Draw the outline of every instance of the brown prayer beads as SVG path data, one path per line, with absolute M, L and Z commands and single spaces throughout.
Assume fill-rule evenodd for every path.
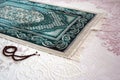
M 7 57 L 13 57 L 11 58 L 15 61 L 21 61 L 26 59 L 32 56 L 36 55 L 41 56 L 39 55 L 41 54 L 38 55 L 37 52 L 34 54 L 27 55 L 23 56 L 20 56 L 15 54 L 17 50 L 17 47 L 13 46 L 5 46 L 3 50 L 3 55 Z M 12 49 L 12 51 L 7 51 L 10 49 Z

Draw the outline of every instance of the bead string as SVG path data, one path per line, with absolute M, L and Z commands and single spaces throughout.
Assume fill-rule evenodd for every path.
M 40 56 L 40 54 L 37 54 L 37 52 L 33 54 L 27 55 L 22 56 L 16 55 L 15 54 L 17 50 L 17 47 L 13 46 L 5 46 L 2 52 L 4 56 L 9 57 L 13 57 L 11 58 L 15 61 L 21 61 L 26 59 L 32 56 L 36 56 L 34 55 Z M 10 49 L 14 50 L 12 51 L 7 51 Z M 21 59 L 16 59 L 19 58 Z

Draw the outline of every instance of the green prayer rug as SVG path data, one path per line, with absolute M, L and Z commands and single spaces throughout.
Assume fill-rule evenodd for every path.
M 26 0 L 1 0 L 0 3 L 0 31 L 1 35 L 6 35 L 13 38 L 13 41 L 18 41 L 19 44 L 19 40 L 22 41 L 24 42 L 22 43 L 28 42 L 25 44 L 29 44 L 34 48 L 33 44 L 34 45 L 37 46 L 39 49 L 50 53 L 58 54 L 65 54 L 65 53 L 69 48 L 70 46 L 74 45 L 75 40 L 79 37 L 87 25 L 95 18 L 97 14 L 89 12 L 82 11 L 78 10 L 70 9 L 62 7 L 55 6 L 41 3 L 33 2 Z M 57 52 L 61 52 L 59 53 L 55 53 Z M 74 47 L 76 47 L 75 45 Z M 56 52 L 54 52 L 55 50 Z

